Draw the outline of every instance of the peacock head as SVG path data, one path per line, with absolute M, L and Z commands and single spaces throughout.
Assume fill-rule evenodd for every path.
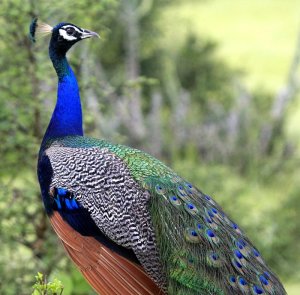
M 65 55 L 68 50 L 77 42 L 91 37 L 100 37 L 97 33 L 81 28 L 73 24 L 64 22 L 60 23 L 53 27 L 47 24 L 40 22 L 36 17 L 32 22 L 30 26 L 30 37 L 34 43 L 37 37 L 49 34 L 51 34 L 50 49 L 54 51 L 56 54 Z

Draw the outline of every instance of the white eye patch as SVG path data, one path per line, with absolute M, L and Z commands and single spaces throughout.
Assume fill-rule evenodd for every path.
M 79 33 L 81 35 L 82 33 L 77 27 L 68 25 L 67 26 L 63 26 L 59 31 L 60 36 L 62 36 L 65 40 L 70 41 L 76 40 L 79 38 L 75 36 L 77 35 L 78 37 Z M 69 35 L 67 32 L 67 28 L 73 28 L 77 33 L 77 34 L 75 34 Z
M 66 34 L 68 33 L 63 29 L 59 29 L 59 33 L 61 37 L 62 36 L 65 40 L 72 41 L 78 39 L 74 36 Z

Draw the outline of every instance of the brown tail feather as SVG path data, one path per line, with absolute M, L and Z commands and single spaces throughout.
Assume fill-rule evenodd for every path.
M 55 231 L 61 240 L 66 250 L 70 257 L 80 270 L 86 279 L 96 292 L 102 295 L 153 295 L 164 294 L 152 280 L 147 275 L 142 268 L 123 257 L 115 253 L 95 239 L 91 237 L 82 236 L 66 223 L 58 212 L 54 212 L 50 217 L 51 223 Z

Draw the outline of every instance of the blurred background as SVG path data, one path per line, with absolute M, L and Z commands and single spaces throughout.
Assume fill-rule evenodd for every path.
M 70 262 L 50 227 L 42 206 L 36 174 L 36 164 L 39 145 L 55 103 L 57 78 L 47 54 L 49 38 L 40 39 L 33 46 L 27 37 L 29 24 L 36 15 L 52 26 L 64 20 L 100 33 L 102 40 L 89 40 L 76 45 L 69 54 L 69 60 L 78 78 L 83 103 L 86 134 L 143 149 L 167 163 L 186 179 L 214 197 L 245 231 L 283 282 L 289 294 L 299 294 L 300 290 L 300 119 L 299 83 L 300 41 L 300 0 L 204 0 L 70 0 L 60 1 L 2 0 L 0 6 L 0 192 L 0 295 L 31 294 L 36 271 L 44 272 L 49 278 L 58 277 L 65 286 L 64 295 L 94 294 Z

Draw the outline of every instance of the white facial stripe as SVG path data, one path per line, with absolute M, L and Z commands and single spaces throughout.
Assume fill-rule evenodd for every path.
M 68 35 L 67 32 L 63 29 L 59 29 L 59 33 L 65 40 L 72 41 L 77 39 L 77 38 L 71 35 Z
M 78 28 L 74 26 L 70 25 L 66 25 L 61 28 L 63 29 L 68 29 L 66 28 L 70 27 L 74 28 L 77 32 L 82 33 L 82 32 L 83 31 Z
M 79 38 L 72 35 L 68 35 L 66 31 L 68 27 L 69 28 L 72 28 L 78 33 L 81 35 L 83 31 L 76 27 L 77 26 L 69 25 L 67 25 L 63 26 L 60 30 L 59 28 L 59 33 L 65 40 L 70 41 L 76 40 Z M 76 36 L 76 33 L 75 34 Z

